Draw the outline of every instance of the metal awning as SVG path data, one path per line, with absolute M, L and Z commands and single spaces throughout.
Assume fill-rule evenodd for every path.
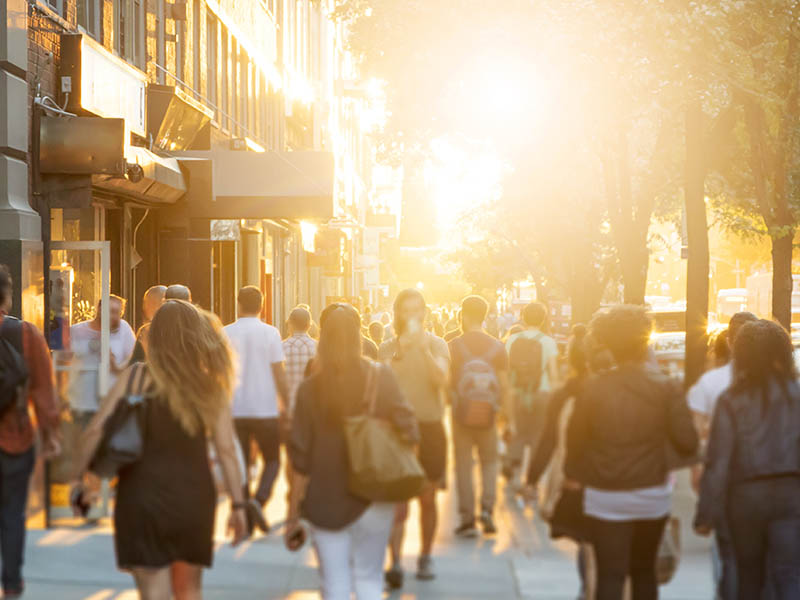
M 125 159 L 128 165 L 135 164 L 141 166 L 143 178 L 135 182 L 126 177 L 115 177 L 104 175 L 92 175 L 92 187 L 96 189 L 117 195 L 124 195 L 152 203 L 173 204 L 186 193 L 187 188 L 184 176 L 176 159 L 161 157 L 142 147 L 131 146 L 125 150 Z
M 210 151 L 180 153 L 179 161 L 188 173 L 189 187 L 186 197 L 188 211 L 192 217 L 215 219 L 291 219 L 326 220 L 334 216 L 334 161 L 332 153 L 308 151 L 286 152 L 259 152 L 214 150 Z

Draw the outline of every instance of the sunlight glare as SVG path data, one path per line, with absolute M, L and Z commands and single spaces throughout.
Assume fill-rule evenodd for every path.
M 447 234 L 459 229 L 458 224 L 463 217 L 474 211 L 482 210 L 483 206 L 498 198 L 501 192 L 501 182 L 507 170 L 507 165 L 492 148 L 485 145 L 470 144 L 462 140 L 458 142 L 444 138 L 438 138 L 431 143 L 433 158 L 426 163 L 425 172 L 426 184 L 436 207 L 437 221 L 445 233 L 441 238 L 445 241 L 452 237 Z

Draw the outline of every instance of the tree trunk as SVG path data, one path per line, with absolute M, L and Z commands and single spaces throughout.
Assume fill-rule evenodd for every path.
M 649 253 L 646 239 L 626 243 L 624 247 L 619 249 L 620 264 L 624 289 L 623 300 L 625 304 L 644 305 L 649 261 Z
M 792 291 L 793 287 L 792 276 L 792 259 L 794 228 L 783 228 L 782 237 L 777 233 L 771 234 L 773 275 L 772 284 L 772 310 L 773 318 L 789 331 L 790 331 L 792 315 Z M 790 229 L 787 233 L 786 229 Z
M 685 374 L 684 383 L 687 388 L 693 384 L 704 371 L 707 348 L 707 325 L 709 286 L 709 245 L 707 219 L 704 197 L 705 166 L 703 156 L 702 109 L 699 101 L 692 101 L 687 109 L 685 124 L 686 155 L 685 174 L 685 205 L 688 243 L 686 332 L 685 349 Z

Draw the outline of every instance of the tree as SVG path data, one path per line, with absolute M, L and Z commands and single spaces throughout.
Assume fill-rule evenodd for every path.
M 800 48 L 798 44 L 800 8 L 793 0 L 772 0 L 768 2 L 745 1 L 721 3 L 717 10 L 721 18 L 723 33 L 714 49 L 715 71 L 719 87 L 728 98 L 737 120 L 733 137 L 726 142 L 727 164 L 721 166 L 720 171 L 724 176 L 724 185 L 720 186 L 722 200 L 714 204 L 722 220 L 740 232 L 767 235 L 771 242 L 773 288 L 772 311 L 774 317 L 788 329 L 791 321 L 792 267 L 793 242 L 800 208 L 797 191 L 799 156 L 800 107 L 798 103 L 800 80 Z

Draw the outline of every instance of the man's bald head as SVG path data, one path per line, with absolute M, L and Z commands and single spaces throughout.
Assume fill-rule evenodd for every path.
M 145 293 L 143 297 L 143 313 L 146 320 L 151 321 L 155 313 L 165 300 L 165 296 L 167 291 L 167 287 L 163 285 L 156 285 L 149 288 Z
M 172 284 L 166 289 L 165 300 L 175 299 L 178 300 L 183 300 L 188 302 L 192 302 L 191 291 L 187 286 L 180 284 Z

